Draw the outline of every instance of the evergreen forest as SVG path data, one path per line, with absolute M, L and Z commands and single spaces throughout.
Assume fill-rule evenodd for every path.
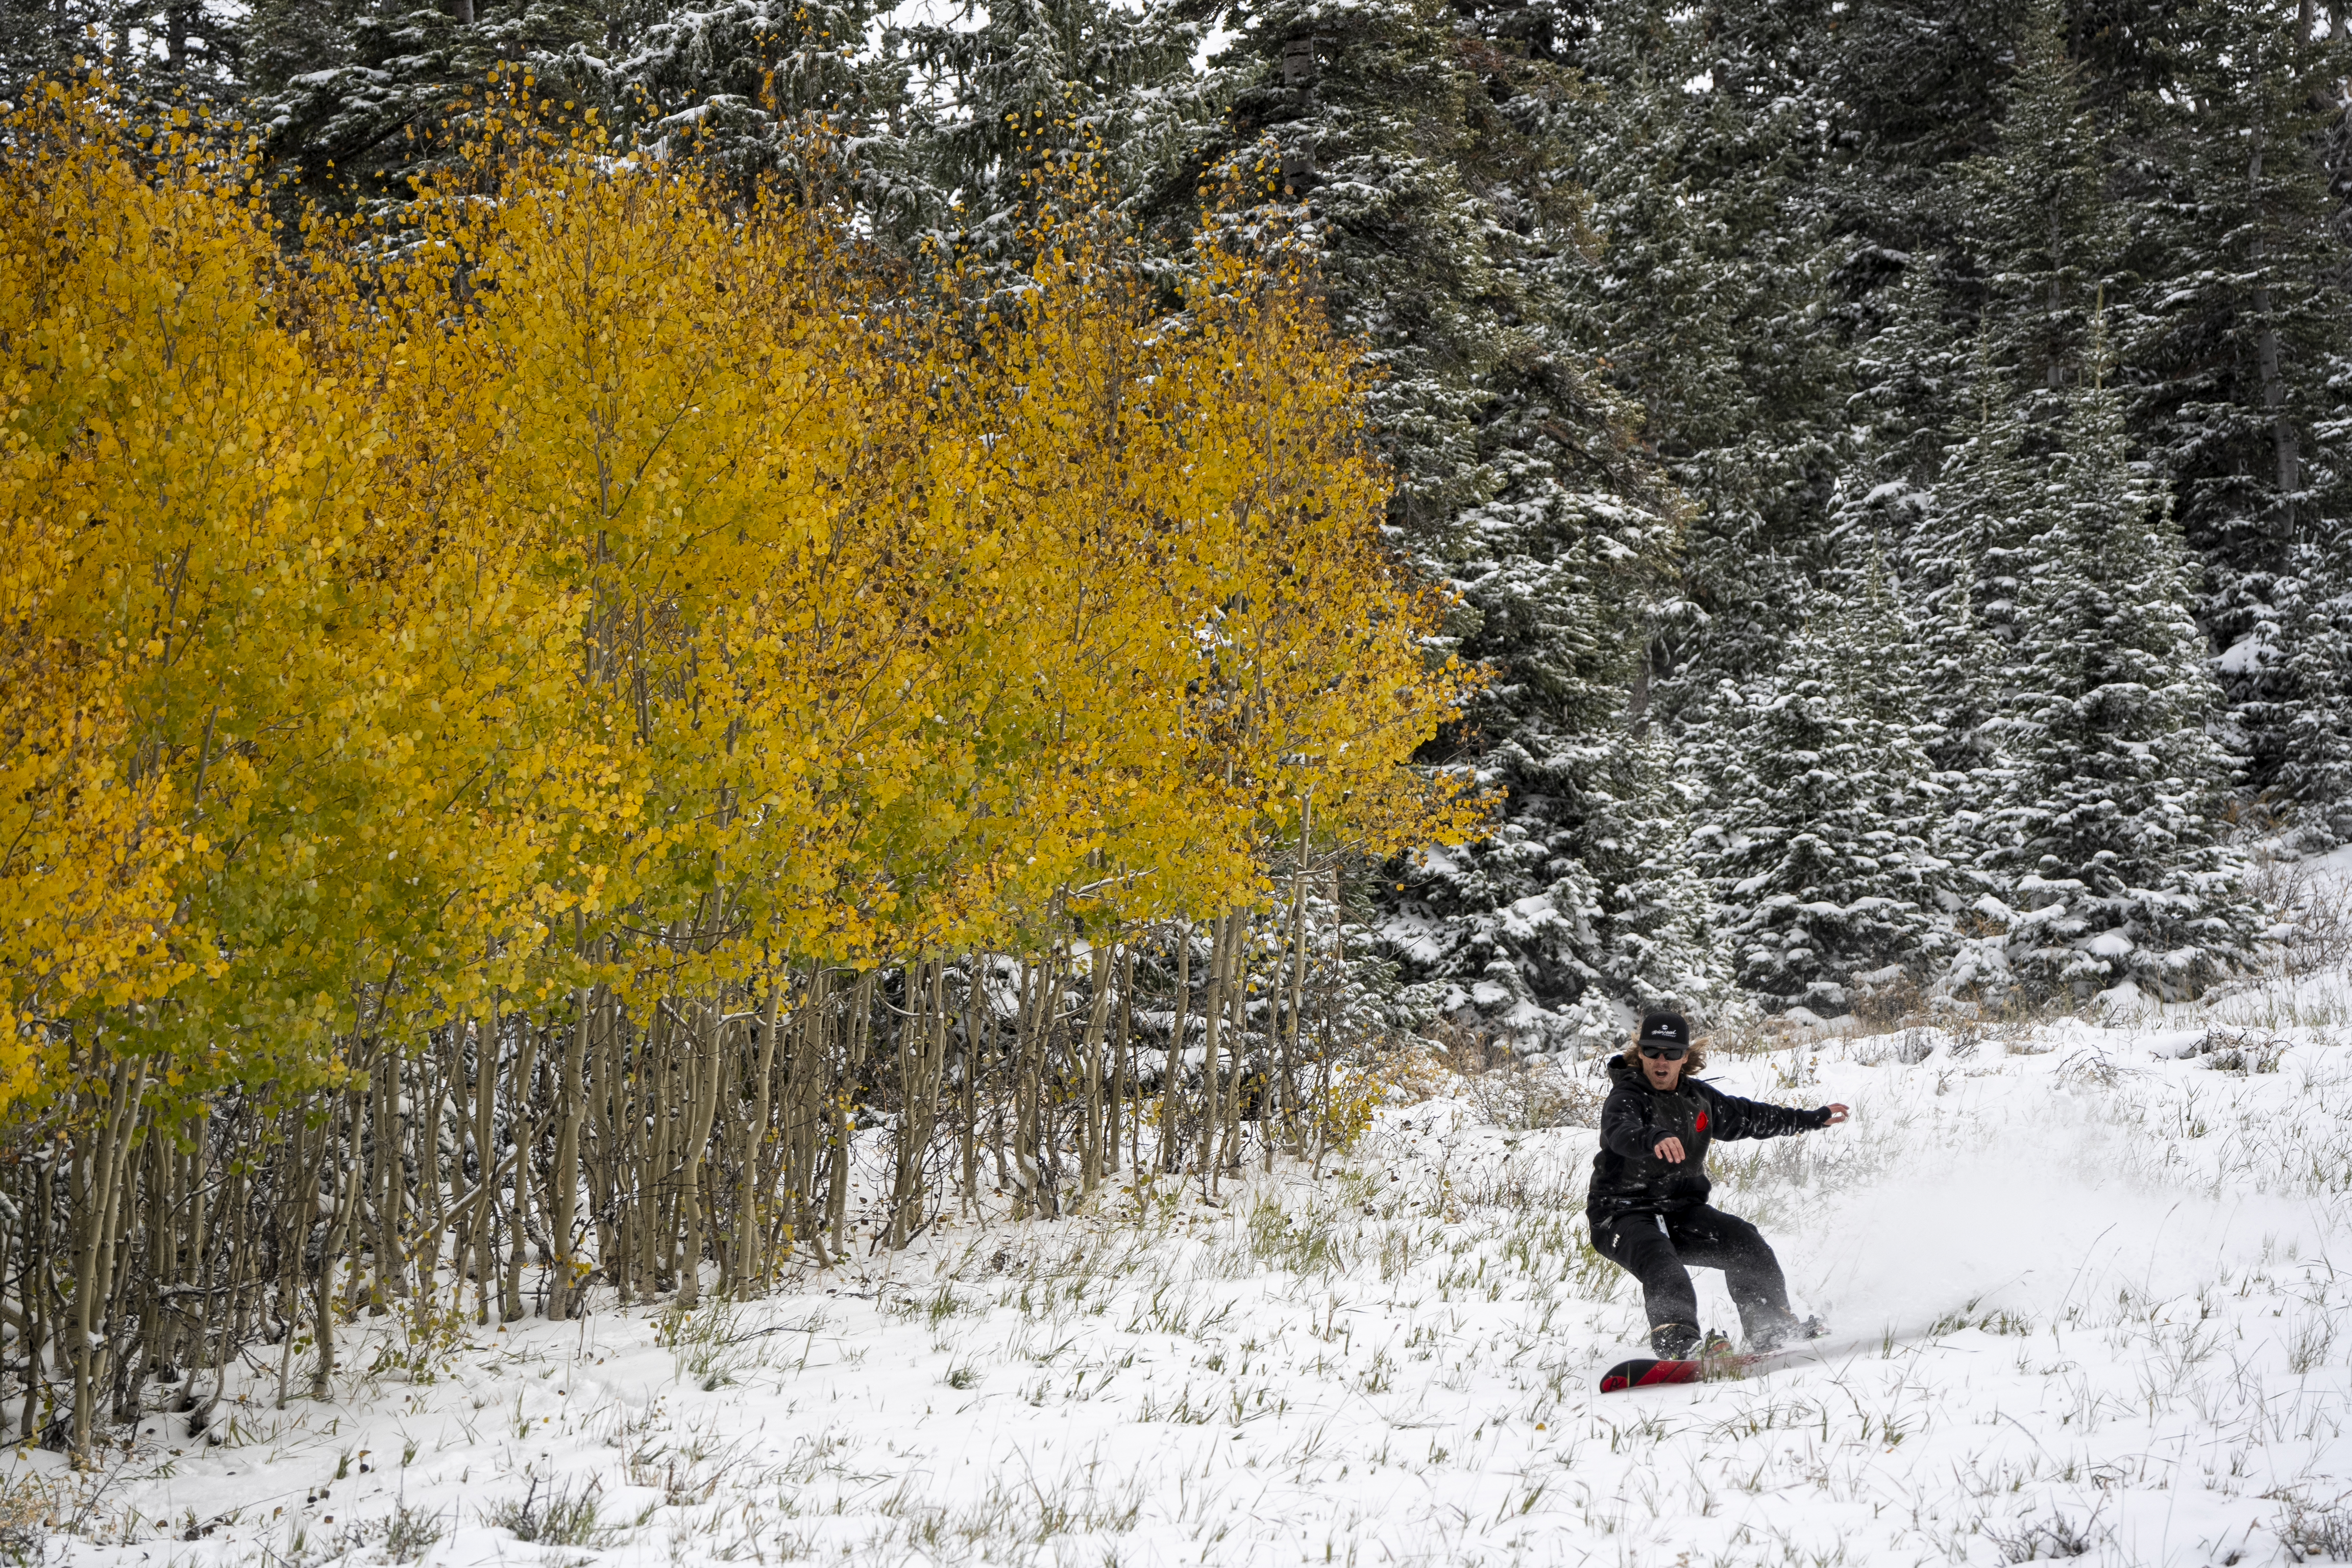
M 1384 1044 L 1421 1031 L 1583 1061 L 1654 1005 L 1727 1022 L 2188 998 L 2249 968 L 2282 929 L 2261 865 L 2352 839 L 2352 5 L 2259 0 L 0 0 L 0 478 L 9 536 L 0 568 L 0 1405 L 24 1437 L 83 1452 L 159 1378 L 217 1400 L 230 1358 L 268 1346 L 281 1399 L 326 1383 L 354 1313 L 575 1316 L 585 1295 L 740 1295 L 982 1205 L 1051 1216 L 1147 1175 L 1200 1183 L 1345 1146 L 1381 1094 Z

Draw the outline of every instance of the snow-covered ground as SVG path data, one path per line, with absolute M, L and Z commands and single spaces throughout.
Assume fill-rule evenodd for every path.
M 1599 1395 L 1600 1370 L 1641 1348 L 1638 1293 L 1585 1247 L 1580 1208 L 1592 1132 L 1495 1125 L 1471 1096 L 1396 1106 L 1334 1174 L 1257 1176 L 1213 1208 L 1187 1188 L 1057 1224 L 962 1226 L 756 1303 L 676 1314 L 599 1307 L 583 1321 L 472 1330 L 436 1366 L 387 1319 L 361 1321 L 336 1403 L 268 1407 L 275 1360 L 215 1447 L 158 1414 L 100 1475 L 68 1479 L 55 1454 L 18 1454 L 10 1479 L 17 1507 L 77 1527 L 34 1532 L 52 1563 L 549 1564 L 760 1563 L 1858 1564 L 2018 1562 L 2043 1556 L 2151 1566 L 2352 1558 L 2352 989 L 2336 973 L 2107 1028 L 2074 1022 L 1815 1041 L 1716 1063 L 1709 1076 L 1737 1093 L 1855 1107 L 1850 1127 L 1715 1151 L 1717 1201 L 1775 1237 L 1801 1303 L 1835 1326 L 1812 1352 L 1737 1382 Z M 1710 1321 L 1734 1325 L 1717 1275 L 1701 1274 Z

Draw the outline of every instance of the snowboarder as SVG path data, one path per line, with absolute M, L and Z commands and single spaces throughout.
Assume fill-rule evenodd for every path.
M 1601 1110 L 1601 1143 L 1588 1199 L 1587 1215 L 1595 1249 L 1638 1279 L 1643 1288 L 1654 1354 L 1669 1362 L 1687 1359 L 1703 1346 L 1689 1266 L 1721 1268 L 1752 1352 L 1768 1352 L 1801 1334 L 1819 1332 L 1818 1324 L 1796 1322 L 1775 1254 L 1753 1225 L 1707 1205 L 1710 1185 L 1704 1165 L 1709 1141 L 1769 1138 L 1794 1134 L 1845 1121 L 1849 1107 L 1835 1103 L 1807 1111 L 1737 1098 L 1689 1077 L 1704 1066 L 1704 1055 L 1693 1047 L 1687 1020 L 1676 1013 L 1646 1014 L 1635 1037 L 1636 1059 L 1614 1056 L 1606 1066 L 1614 1086 Z

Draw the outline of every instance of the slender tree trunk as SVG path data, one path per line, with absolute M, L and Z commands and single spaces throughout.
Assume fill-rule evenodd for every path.
M 1228 1046 L 1230 1065 L 1226 1081 L 1225 1141 L 1223 1165 L 1224 1173 L 1238 1178 L 1242 1170 L 1244 1151 L 1242 1100 L 1249 1072 L 1249 1037 L 1248 988 L 1250 927 L 1247 911 L 1237 911 L 1231 917 L 1234 924 L 1228 989 L 1233 1016 Z
M 473 1194 L 471 1254 L 476 1283 L 477 1322 L 487 1326 L 490 1321 L 490 1294 L 495 1274 L 491 1232 L 498 1163 L 493 1140 L 497 1070 L 501 1051 L 499 1037 L 501 1022 L 497 994 L 494 991 L 475 1046 L 476 1099 L 473 1141 L 478 1175 Z
M 1016 1013 L 1014 1082 L 1013 1169 L 1017 1186 L 1016 1215 L 1024 1218 L 1045 1212 L 1044 1167 L 1041 1156 L 1043 1017 L 1050 957 L 1035 964 L 1024 957 L 1021 973 L 1021 998 Z
M 413 1070 L 405 1053 L 384 1041 L 378 1042 L 373 1110 L 373 1189 L 377 1209 L 374 1237 L 375 1285 L 371 1304 L 373 1316 L 386 1312 L 392 1300 L 406 1296 L 405 1184 L 402 1179 L 404 1117 L 402 1106 Z
M 507 1258 L 499 1292 L 501 1321 L 516 1321 L 527 1315 L 521 1298 L 521 1275 L 526 1258 L 527 1218 L 530 1203 L 530 1155 L 536 1140 L 536 1130 L 529 1115 L 533 1068 L 537 1058 L 537 1031 L 526 1017 L 518 1028 L 518 1048 L 511 1062 L 509 1082 L 509 1155 L 505 1163 L 511 1166 L 511 1195 L 503 1219 L 507 1236 Z M 492 1203 L 498 1202 L 495 1184 L 489 1195 Z
M 2291 539 L 2294 528 L 2294 493 L 2300 489 L 2300 439 L 2289 416 L 2280 338 L 2266 265 L 2266 242 L 2263 230 L 2261 190 L 2264 148 L 2258 130 L 2250 156 L 2249 183 L 2255 207 L 2255 222 L 2251 258 L 2255 276 L 2251 302 L 2257 322 L 2255 345 L 2262 399 L 2269 420 L 2273 447 L 2279 538 Z
M 1217 1140 L 1223 1100 L 1219 1055 L 1223 1043 L 1226 986 L 1230 962 L 1230 914 L 1213 926 L 1212 964 L 1208 991 L 1203 1002 L 1204 1051 L 1198 1155 L 1203 1197 L 1214 1202 L 1217 1194 Z
M 569 1034 L 557 1088 L 556 1140 L 550 1179 L 551 1188 L 549 1218 L 552 1232 L 554 1260 L 548 1292 L 547 1317 L 559 1321 L 573 1316 L 572 1299 L 578 1281 L 585 1272 L 575 1260 L 576 1201 L 580 1184 L 580 1137 L 584 1109 L 587 1053 L 596 995 L 593 988 L 583 986 L 574 991 L 576 1015 Z
M 847 1200 L 855 1152 L 855 1124 L 851 1110 L 851 1099 L 861 1081 L 870 1039 L 870 1026 L 874 1003 L 875 975 L 869 971 L 851 987 L 842 1081 L 833 1099 L 835 1139 L 828 1199 L 831 1247 L 835 1257 L 843 1256 L 846 1239 Z
M 1118 1024 L 1114 1056 L 1114 1079 L 1111 1091 L 1108 1143 L 1112 1175 L 1119 1173 L 1122 1121 L 1129 1142 L 1125 1168 L 1132 1173 L 1138 1170 L 1135 1155 L 1136 1127 L 1139 1121 L 1128 1100 L 1134 1094 L 1133 1040 L 1134 941 L 1132 936 L 1121 945 L 1118 973 Z
M 986 994 L 987 956 L 983 953 L 973 956 L 966 994 L 962 1083 L 960 1087 L 960 1147 L 963 1212 L 976 1211 L 980 1200 L 977 1189 L 978 1094 L 983 1051 L 991 1032 L 989 1020 L 992 1006 Z
M 1116 952 L 1096 948 L 1088 953 L 1091 988 L 1088 1017 L 1081 1048 L 1084 1101 L 1078 1124 L 1081 1137 L 1080 1178 L 1082 1195 L 1091 1196 L 1102 1181 L 1105 1170 L 1106 1120 L 1103 1104 L 1105 1083 L 1103 1055 L 1110 1016 Z
M 136 1104 L 144 1085 L 144 1070 L 127 1058 L 115 1061 L 108 1074 L 106 1098 L 97 1121 L 99 1133 L 81 1178 L 76 1217 L 79 1233 L 75 1254 L 75 1296 L 69 1318 L 74 1384 L 70 1447 L 77 1464 L 88 1463 L 102 1347 L 95 1334 L 100 1303 L 111 1294 L 110 1252 L 118 1206 L 118 1189 L 126 1171 L 136 1122 Z M 94 1059 L 99 1047 L 94 1040 L 90 1049 Z
M 1189 920 L 1177 924 L 1176 980 L 1170 1047 L 1161 1079 L 1160 1167 L 1171 1174 L 1181 1173 L 1184 1149 L 1188 1146 L 1183 1122 L 1182 1079 L 1189 1032 L 1190 983 L 1192 936 Z
M 335 1357 L 333 1290 L 335 1268 L 356 1222 L 360 1186 L 356 1163 L 361 1100 L 358 1091 L 344 1095 L 345 1147 L 349 1157 L 343 1162 L 321 1159 L 321 1177 L 331 1170 L 336 1184 L 336 1200 L 322 1237 L 320 1261 L 313 1279 L 313 1314 L 316 1354 L 310 1393 L 314 1399 L 324 1400 L 330 1396 Z M 322 1132 L 322 1149 L 331 1150 L 334 1144 L 332 1122 Z
M 699 1265 L 704 1245 L 705 1225 L 700 1189 L 703 1158 L 719 1100 L 723 1062 L 719 1009 L 715 1004 L 701 1009 L 698 1029 L 697 1071 L 692 1082 L 691 1111 L 685 1141 L 685 1158 L 679 1179 L 679 1203 L 684 1205 L 685 1252 L 678 1270 L 677 1302 L 682 1307 L 693 1307 L 699 1300 Z

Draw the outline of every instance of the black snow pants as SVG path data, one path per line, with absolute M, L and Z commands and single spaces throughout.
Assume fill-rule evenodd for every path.
M 1689 1267 L 1720 1268 L 1746 1332 L 1752 1340 L 1760 1331 L 1787 1325 L 1792 1317 L 1782 1271 L 1771 1248 L 1753 1224 L 1702 1205 L 1662 1217 L 1649 1213 L 1627 1213 L 1592 1220 L 1592 1245 L 1605 1258 L 1633 1274 L 1643 1287 L 1649 1321 L 1653 1327 L 1675 1322 L 1697 1328 L 1697 1304 Z

